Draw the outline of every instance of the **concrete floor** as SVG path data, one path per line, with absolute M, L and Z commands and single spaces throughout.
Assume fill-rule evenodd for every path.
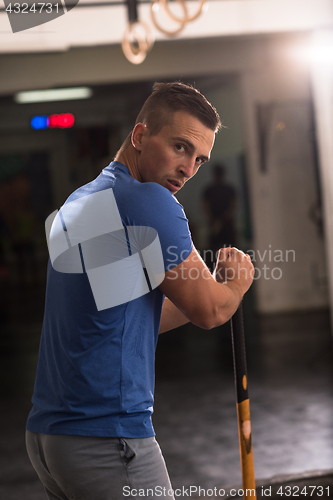
M 246 314 L 245 320 L 247 344 L 254 458 L 257 484 L 273 482 L 273 476 L 289 474 L 293 478 L 300 475 L 310 478 L 314 470 L 319 482 L 329 479 L 330 495 L 333 499 L 333 363 L 328 311 L 260 318 Z M 241 487 L 241 479 L 234 388 L 231 358 L 230 335 L 226 327 L 207 333 L 187 325 L 180 329 L 161 336 L 157 354 L 156 401 L 153 420 L 158 440 L 164 453 L 174 489 L 194 487 L 205 489 Z M 0 373 L 1 408 L 0 417 L 0 500 L 45 500 L 43 490 L 27 458 L 24 443 L 24 428 L 35 371 L 40 325 L 33 313 L 23 328 L 22 318 L 28 316 L 16 314 L 16 323 L 10 322 L 1 330 Z M 185 494 L 176 498 L 188 498 Z
M 255 470 L 258 484 L 277 475 L 311 475 L 313 471 L 333 471 L 333 379 L 331 341 L 328 330 L 324 325 L 322 315 L 310 315 L 262 320 L 261 351 L 262 360 L 260 366 L 249 368 L 249 384 Z M 241 484 L 234 388 L 232 373 L 226 371 L 222 373 L 213 373 L 180 380 L 158 382 L 157 387 L 155 424 L 158 437 L 164 452 L 174 487 L 196 485 L 205 488 L 223 487 Z M 333 487 L 330 493 L 333 499 Z

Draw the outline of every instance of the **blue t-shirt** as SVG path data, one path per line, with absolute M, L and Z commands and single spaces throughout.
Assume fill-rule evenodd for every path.
M 27 430 L 40 433 L 114 437 L 145 438 L 154 435 L 151 417 L 153 410 L 154 374 L 154 363 L 161 313 L 164 297 L 158 287 L 158 281 L 153 285 L 149 281 L 149 272 L 142 265 L 148 285 L 126 302 L 112 305 L 92 291 L 92 280 L 101 269 L 104 276 L 102 255 L 100 268 L 94 266 L 84 265 L 89 262 L 88 255 L 84 260 L 84 241 L 79 249 L 82 260 L 82 271 L 73 272 L 73 268 L 65 272 L 49 260 L 44 318 L 33 398 L 33 407 L 27 420 Z M 95 180 L 74 192 L 60 209 L 63 233 L 69 242 L 71 235 L 69 219 L 71 210 L 89 218 L 92 212 L 96 219 L 89 222 L 93 232 L 99 226 L 98 211 L 90 210 L 87 216 L 85 211 L 88 201 L 95 199 L 91 195 L 101 194 L 107 200 L 102 217 L 110 210 L 110 194 L 114 198 L 119 216 L 115 223 L 119 225 L 117 234 L 124 232 L 129 246 L 129 258 L 141 255 L 141 263 L 147 258 L 146 252 L 131 253 L 131 245 L 135 246 L 132 228 L 151 228 L 158 237 L 164 270 L 169 270 L 187 258 L 193 248 L 187 220 L 182 207 L 170 191 L 156 183 L 140 183 L 131 176 L 126 166 L 118 162 L 112 162 Z M 122 297 L 122 287 L 119 277 L 114 290 L 109 289 L 113 297 Z M 120 265 L 130 261 L 120 258 L 115 263 L 117 273 Z M 122 272 L 125 277 L 127 268 L 123 265 Z M 108 287 L 111 280 L 105 278 Z

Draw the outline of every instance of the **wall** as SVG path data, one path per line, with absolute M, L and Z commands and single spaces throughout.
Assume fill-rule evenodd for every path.
M 333 51 L 333 37 L 331 31 L 322 30 L 314 33 L 312 42 L 317 48 L 323 47 L 326 52 L 329 48 L 330 60 L 325 59 L 312 61 L 311 70 L 311 77 L 316 115 L 317 134 L 319 154 L 321 170 L 321 186 L 323 199 L 324 215 L 324 226 L 326 238 L 326 243 L 327 263 L 330 280 L 329 281 L 330 303 L 333 304 L 333 261 L 331 257 L 333 254 L 333 143 L 332 139 L 333 133 L 333 61 L 332 57 Z M 331 305 L 331 323 L 333 326 L 333 308 Z
M 255 285 L 261 312 L 271 312 L 301 310 L 324 307 L 328 305 L 328 288 L 324 241 L 315 219 L 318 199 L 318 188 L 316 184 L 316 174 L 315 155 L 311 134 L 311 96 L 309 67 L 293 57 L 293 46 L 288 39 L 265 47 L 266 58 L 265 65 L 258 71 L 242 73 L 242 84 L 244 120 L 246 135 L 253 218 L 255 228 L 254 245 L 256 260 L 257 276 L 262 275 Z M 265 113 L 261 138 L 258 129 L 258 104 Z M 260 141 L 265 143 L 265 165 L 261 165 L 260 148 Z

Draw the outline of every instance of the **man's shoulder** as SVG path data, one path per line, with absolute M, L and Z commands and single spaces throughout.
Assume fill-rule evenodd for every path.
M 175 224 L 182 219 L 187 222 L 183 207 L 172 194 L 172 193 L 162 186 L 156 183 L 150 182 L 145 183 L 137 183 L 134 187 L 119 198 L 116 193 L 116 199 L 121 213 L 127 214 L 132 221 L 144 221 L 146 225 L 158 228 L 160 231 L 164 231 L 169 224 Z
M 126 199 L 127 205 L 135 204 L 139 207 L 149 207 L 155 210 L 170 209 L 174 206 L 174 209 L 183 208 L 173 194 L 166 188 L 159 184 L 154 182 L 140 182 L 130 177 L 115 182 L 115 196 L 119 195 L 122 198 Z
M 152 200 L 166 203 L 179 204 L 178 200 L 174 196 L 168 189 L 157 183 L 153 182 L 142 182 L 137 186 L 139 194 L 145 197 L 149 196 Z

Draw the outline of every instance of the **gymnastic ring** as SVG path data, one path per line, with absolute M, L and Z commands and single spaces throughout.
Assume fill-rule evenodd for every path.
M 177 21 L 176 22 L 180 23 L 180 27 L 175 29 L 176 30 L 168 30 L 164 28 L 162 28 L 156 19 L 155 14 L 158 8 L 159 8 L 159 4 L 160 0 L 153 0 L 151 3 L 151 15 L 152 21 L 156 28 L 163 33 L 168 35 L 170 36 L 178 34 L 184 27 L 186 23 L 187 22 Z M 186 0 L 177 0 L 182 6 L 185 16 L 187 16 L 187 7 L 185 1 Z
M 200 0 L 200 4 L 197 12 L 191 16 L 187 16 L 184 18 L 180 18 L 176 16 L 171 12 L 169 8 L 168 3 L 169 0 L 161 0 L 163 6 L 165 11 L 169 17 L 173 20 L 178 22 L 182 22 L 186 23 L 195 20 L 201 13 L 206 0 Z
M 154 38 L 151 30 L 149 26 L 143 21 L 139 20 L 137 21 L 129 22 L 125 31 L 124 36 L 122 42 L 122 49 L 126 57 L 131 63 L 135 64 L 139 64 L 143 62 L 146 57 L 148 52 L 152 47 L 154 43 Z M 140 26 L 144 28 L 145 33 L 145 37 L 143 38 L 134 32 L 136 26 Z M 136 48 L 130 38 L 131 34 L 138 44 L 138 48 Z

